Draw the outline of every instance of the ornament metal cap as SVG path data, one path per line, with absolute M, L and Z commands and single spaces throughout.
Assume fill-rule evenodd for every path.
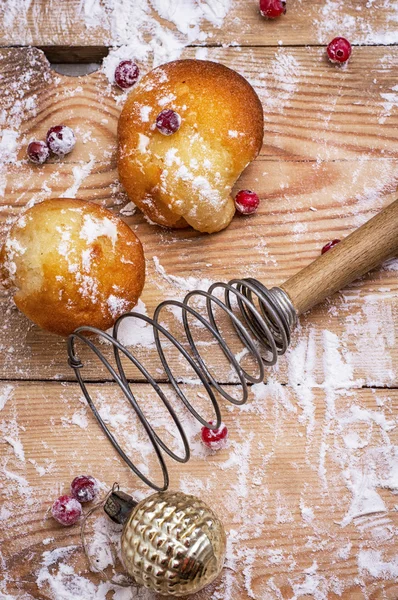
M 137 504 L 130 495 L 118 489 L 113 489 L 107 498 L 104 506 L 104 510 L 111 520 L 119 524 L 124 524 Z

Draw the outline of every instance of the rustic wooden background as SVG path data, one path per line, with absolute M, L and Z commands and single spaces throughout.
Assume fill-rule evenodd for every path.
M 385 511 L 346 520 L 353 496 L 345 473 L 352 463 L 366 465 L 370 449 L 385 446 L 391 450 L 397 442 L 398 380 L 397 376 L 398 270 L 395 262 L 363 278 L 301 319 L 289 355 L 282 358 L 248 408 L 223 408 L 231 440 L 227 449 L 215 455 L 204 453 L 198 441 L 198 428 L 188 422 L 193 439 L 194 456 L 188 465 L 170 465 L 172 486 L 201 495 L 221 514 L 230 537 L 227 568 L 220 580 L 197 598 L 232 599 L 397 599 L 398 558 L 394 541 L 398 525 L 397 501 L 392 485 L 376 490 L 385 503 Z M 262 154 L 243 174 L 236 187 L 255 189 L 263 200 L 258 214 L 248 219 L 236 217 L 226 232 L 206 237 L 190 230 L 168 231 L 149 225 L 139 213 L 125 218 L 143 242 L 147 260 L 147 283 L 142 297 L 149 314 L 163 298 L 182 297 L 188 276 L 216 281 L 251 275 L 271 286 L 282 282 L 317 256 L 325 242 L 348 234 L 395 198 L 398 175 L 398 62 L 396 9 L 384 0 L 313 1 L 289 0 L 287 16 L 273 23 L 259 18 L 256 1 L 237 0 L 222 29 L 209 27 L 207 58 L 237 69 L 253 83 L 265 107 L 265 133 Z M 61 529 L 46 513 L 53 500 L 79 472 L 90 472 L 108 487 L 116 480 L 139 495 L 147 491 L 117 458 L 86 409 L 66 359 L 65 341 L 39 330 L 16 311 L 8 294 L 0 289 L 0 414 L 1 502 L 1 598 L 60 599 L 47 582 L 37 583 L 44 552 L 78 543 L 78 528 Z M 80 1 L 38 0 L 22 4 L 11 28 L 0 19 L 0 126 L 20 131 L 18 160 L 0 166 L 2 239 L 14 217 L 29 201 L 60 196 L 74 184 L 77 169 L 90 164 L 76 197 L 98 201 L 118 212 L 125 200 L 117 181 L 115 154 L 120 92 L 110 85 L 101 71 L 79 78 L 63 76 L 50 69 L 49 62 L 92 62 L 106 56 L 110 33 L 104 28 L 87 29 L 77 16 Z M 72 155 L 37 168 L 24 160 L 27 139 L 43 137 L 49 126 L 66 121 L 77 133 L 79 141 Z M 368 442 L 348 456 L 334 415 L 344 415 L 355 404 L 372 414 L 385 414 L 391 426 L 359 421 L 350 427 Z M 341 360 L 352 366 L 351 377 L 339 381 L 338 364 L 331 390 L 324 355 L 325 329 L 337 338 Z M 95 394 L 124 414 L 116 391 L 97 364 L 82 353 Z M 325 58 L 324 42 L 346 32 L 354 46 L 352 59 L 346 68 L 333 67 Z M 71 550 L 68 560 L 74 571 L 98 585 L 98 577 L 89 573 L 79 549 Z M 146 408 L 154 409 L 153 396 L 137 374 L 131 374 Z M 219 381 L 233 386 L 228 368 L 216 354 L 212 359 Z M 358 557 L 366 551 L 385 563 L 364 569 Z M 25 460 L 7 441 L 10 437 L 21 441 Z M 142 351 L 149 367 L 157 367 L 152 349 Z M 158 272 L 155 256 L 169 275 L 183 278 L 174 282 Z M 182 55 L 194 57 L 197 49 L 189 46 Z M 333 22 L 350 27 L 333 31 Z M 199 389 L 192 384 L 190 394 L 195 398 Z M 95 598 L 112 598 L 95 590 Z M 0 18 L 8 1 L 0 3 Z

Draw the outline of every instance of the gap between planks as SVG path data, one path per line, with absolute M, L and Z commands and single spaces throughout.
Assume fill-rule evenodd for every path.
M 0 377 L 0 384 L 9 384 L 22 385 L 30 383 L 49 384 L 68 384 L 79 385 L 76 379 L 70 379 L 66 378 L 58 379 L 44 378 L 46 379 L 34 378 L 27 379 L 3 378 Z M 368 385 L 364 384 L 360 386 L 351 386 L 343 389 L 354 390 L 398 390 L 398 386 L 394 385 Z M 90 379 L 87 383 L 90 385 L 102 385 L 112 384 L 119 385 L 112 379 L 102 379 Z M 141 386 L 143 385 L 153 387 L 150 383 L 142 380 L 127 378 L 127 383 Z M 241 385 L 239 382 L 221 381 L 217 381 L 218 385 L 233 387 L 237 387 Z M 168 379 L 155 379 L 156 383 L 162 385 L 172 385 Z M 287 388 L 294 388 L 288 382 L 281 382 L 280 385 Z M 250 389 L 254 384 L 247 382 L 248 389 Z M 302 384 L 297 384 L 294 389 L 302 387 Z M 261 382 L 266 386 L 270 384 L 266 381 Z M 189 382 L 185 383 L 183 382 L 179 385 L 190 385 Z M 201 385 L 195 386 L 199 388 L 204 387 Z M 314 389 L 318 389 L 316 385 Z
M 44 52 L 50 63 L 69 64 L 88 64 L 92 62 L 99 62 L 108 56 L 110 50 L 113 50 L 121 46 L 96 46 L 82 46 L 56 45 L 52 46 L 48 45 L 38 45 L 34 47 Z M 234 44 L 226 45 L 229 47 L 247 49 L 260 49 L 265 48 L 278 50 L 282 48 L 287 50 L 301 48 L 326 48 L 326 44 L 316 43 L 307 44 L 303 43 L 298 43 L 294 44 Z M 190 44 L 184 47 L 194 49 L 203 48 L 210 49 L 221 48 L 225 48 L 225 44 L 219 43 L 211 43 L 207 44 Z M 386 46 L 382 44 L 371 44 L 351 43 L 352 48 L 358 47 L 379 48 L 395 47 L 393 44 Z M 0 45 L 0 49 L 21 49 L 31 47 L 31 46 L 15 44 Z

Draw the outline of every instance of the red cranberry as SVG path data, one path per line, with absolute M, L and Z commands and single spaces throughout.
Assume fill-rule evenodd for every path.
M 341 240 L 337 239 L 335 239 L 325 244 L 327 245 L 324 245 L 321 251 L 321 254 L 324 254 L 338 244 Z
M 260 200 L 257 194 L 249 190 L 242 190 L 237 193 L 235 200 L 235 205 L 238 212 L 245 215 L 252 214 L 256 211 L 259 205 Z
M 99 486 L 97 480 L 90 476 L 84 475 L 80 475 L 73 480 L 71 486 L 71 493 L 73 497 L 77 500 L 82 503 L 91 501 L 95 499 L 98 494 L 99 490 Z
M 44 141 L 33 141 L 29 143 L 27 150 L 27 155 L 30 161 L 36 164 L 43 164 L 49 157 L 50 153 L 49 149 L 47 145 Z
M 74 524 L 78 521 L 82 514 L 82 508 L 80 503 L 76 499 L 72 497 L 67 495 L 63 495 L 56 500 L 52 506 L 51 512 L 54 519 L 64 526 L 70 526 Z
M 283 14 L 286 14 L 286 0 L 260 0 L 260 12 L 262 16 L 269 19 L 273 19 L 278 17 Z
M 349 41 L 343 37 L 336 37 L 331 41 L 327 47 L 327 53 L 329 58 L 331 62 L 336 63 L 345 63 L 349 59 L 351 55 L 352 49 L 351 45 Z
M 218 450 L 225 447 L 228 434 L 228 429 L 222 422 L 218 429 L 212 430 L 206 427 L 202 427 L 201 434 L 202 440 L 205 445 L 214 450 Z M 214 422 L 210 422 L 211 425 Z
M 51 152 L 61 158 L 72 151 L 76 143 L 76 139 L 73 131 L 70 127 L 63 125 L 59 125 L 53 127 L 48 130 L 47 135 L 46 141 L 49 148 Z
M 160 112 L 156 120 L 156 126 L 160 133 L 167 136 L 172 134 L 178 131 L 180 127 L 181 123 L 181 118 L 179 114 L 172 110 L 167 110 L 167 109 Z
M 125 60 L 120 62 L 116 68 L 114 78 L 115 78 L 115 82 L 119 87 L 123 89 L 127 89 L 133 86 L 137 82 L 139 75 L 139 68 L 136 63 L 131 60 Z

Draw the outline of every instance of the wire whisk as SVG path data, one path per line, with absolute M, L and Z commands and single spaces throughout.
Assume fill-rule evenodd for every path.
M 268 289 L 254 278 L 232 280 L 228 283 L 216 282 L 207 291 L 197 290 L 188 293 L 183 301 L 167 300 L 158 305 L 152 318 L 137 312 L 125 313 L 115 322 L 112 335 L 92 327 L 79 327 L 68 339 L 69 364 L 73 368 L 84 395 L 100 426 L 121 457 L 141 480 L 155 490 L 162 491 L 168 489 L 169 477 L 163 452 L 176 461 L 184 463 L 190 459 L 189 443 L 180 420 L 159 384 L 134 353 L 119 341 L 118 335 L 122 322 L 128 318 L 143 320 L 153 328 L 155 346 L 165 373 L 177 396 L 186 408 L 201 425 L 215 430 L 221 426 L 221 412 L 215 392 L 234 405 L 244 404 L 248 398 L 248 383 L 254 384 L 263 381 L 266 367 L 275 364 L 279 355 L 284 354 L 290 343 L 291 330 L 296 321 L 296 313 L 287 295 L 279 288 Z M 75 348 L 75 340 L 83 342 L 97 356 L 120 388 L 135 412 L 153 447 L 163 474 L 163 484 L 159 485 L 145 475 L 124 451 L 102 418 L 88 390 L 82 374 L 82 365 Z M 121 358 L 122 354 L 135 366 L 157 394 L 175 424 L 183 446 L 183 455 L 176 454 L 161 438 L 153 428 L 139 405 L 126 375 Z M 192 331 L 192 324 L 195 320 L 211 334 L 238 378 L 243 396 L 236 400 L 217 380 L 199 350 Z M 164 346 L 165 341 L 172 344 L 193 370 L 206 392 L 214 412 L 214 418 L 209 422 L 193 407 L 183 390 L 182 381 L 174 374 L 166 357 Z M 243 368 L 220 330 L 215 312 L 216 306 L 225 314 L 242 344 L 255 361 L 257 372 L 253 375 Z M 169 307 L 181 309 L 185 340 L 180 340 L 161 324 L 163 313 Z M 113 345 L 116 370 L 103 353 L 97 341 L 90 334 L 94 334 Z M 206 316 L 191 305 L 198 299 L 205 300 Z M 235 299 L 237 310 L 232 309 Z

